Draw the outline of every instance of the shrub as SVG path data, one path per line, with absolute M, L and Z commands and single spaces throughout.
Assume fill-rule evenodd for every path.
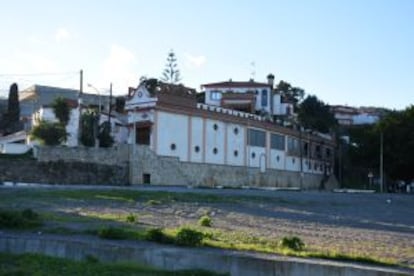
M 212 218 L 207 215 L 202 216 L 198 221 L 198 224 L 201 226 L 207 227 L 211 227 L 212 223 Z
M 30 209 L 26 209 L 20 212 L 18 211 L 0 210 L 0 227 L 5 228 L 29 228 L 39 226 L 41 225 L 41 222 L 37 213 L 36 213 Z
M 147 201 L 146 204 L 147 205 L 151 206 L 158 205 L 162 204 L 162 202 L 158 200 L 155 200 L 151 199 Z
M 176 245 L 189 246 L 196 246 L 201 245 L 201 244 L 203 237 L 203 233 L 189 228 L 181 228 L 177 233 L 175 240 Z
M 294 236 L 290 237 L 285 237 L 279 242 L 279 246 L 283 248 L 287 248 L 295 251 L 299 251 L 303 250 L 305 245 L 303 241 L 298 237 Z
M 134 223 L 138 221 L 136 215 L 135 215 L 131 213 L 126 217 L 126 221 L 130 223 Z
M 29 220 L 37 220 L 39 216 L 38 215 L 38 214 L 31 209 L 26 209 L 22 211 L 22 214 L 21 212 L 23 218 Z
M 168 240 L 167 236 L 163 233 L 162 229 L 158 228 L 154 228 L 146 231 L 145 236 L 145 240 L 150 241 L 156 242 L 163 243 L 167 242 Z
M 98 231 L 98 235 L 100 238 L 109 239 L 121 240 L 122 239 L 128 239 L 129 237 L 129 236 L 128 232 L 123 229 L 114 227 L 105 227 L 107 228 L 103 228 Z

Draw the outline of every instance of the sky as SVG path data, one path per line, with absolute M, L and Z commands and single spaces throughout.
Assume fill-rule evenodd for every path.
M 168 53 L 171 49 L 175 52 L 184 85 L 200 90 L 202 84 L 229 80 L 246 81 L 252 78 L 259 82 L 265 82 L 269 73 L 275 74 L 275 82 L 283 80 L 303 89 L 307 95 L 315 95 L 325 103 L 358 106 L 374 106 L 395 109 L 403 109 L 414 103 L 414 0 L 235 0 L 178 0 L 174 1 L 156 0 L 147 1 L 135 0 L 77 0 L 65 1 L 61 0 L 13 1 L 0 0 L 0 91 L 5 96 L 12 82 L 17 82 L 20 90 L 34 84 L 79 88 L 79 70 L 84 71 L 84 90 L 106 94 L 112 81 L 114 94 L 126 94 L 129 86 L 136 87 L 141 77 L 161 77 Z

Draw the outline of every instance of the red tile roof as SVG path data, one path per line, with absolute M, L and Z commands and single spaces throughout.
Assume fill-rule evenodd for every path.
M 255 88 L 270 87 L 270 85 L 266 83 L 262 83 L 251 81 L 227 81 L 223 82 L 211 83 L 202 85 L 202 87 L 207 88 Z

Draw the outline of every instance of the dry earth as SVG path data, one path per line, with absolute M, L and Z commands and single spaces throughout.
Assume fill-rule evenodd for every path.
M 292 192 L 247 190 L 217 190 L 153 187 L 131 189 L 141 191 L 167 191 L 173 193 L 188 192 L 222 197 L 223 201 L 199 202 L 196 195 L 193 201 L 172 200 L 167 202 L 154 200 L 150 203 L 148 199 L 125 202 L 118 200 L 85 200 L 67 199 L 43 201 L 35 198 L 22 200 L 11 205 L 19 208 L 26 207 L 51 212 L 65 216 L 86 217 L 95 214 L 104 214 L 110 217 L 124 217 L 131 213 L 136 214 L 140 225 L 147 227 L 173 227 L 189 224 L 196 224 L 199 217 L 205 214 L 212 216 L 214 228 L 239 232 L 252 237 L 262 237 L 276 240 L 289 235 L 296 235 L 303 239 L 308 247 L 322 251 L 329 249 L 348 254 L 357 253 L 379 258 L 389 258 L 410 266 L 414 266 L 414 195 L 378 194 L 339 194 L 327 192 Z M 49 225 L 78 229 L 84 229 L 110 223 L 109 221 L 71 220 L 52 221 Z M 4 199 L 12 194 L 17 188 L 1 188 L 0 194 Z M 228 201 L 230 197 L 238 200 L 234 202 Z M 4 200 L 0 206 L 11 203 Z

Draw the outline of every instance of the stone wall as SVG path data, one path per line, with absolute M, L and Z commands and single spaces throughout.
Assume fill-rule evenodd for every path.
M 34 160 L 12 160 L 0 159 L 0 183 L 6 181 L 32 183 L 65 184 L 86 184 L 109 185 L 125 185 L 129 183 L 128 174 L 128 165 L 108 165 L 85 162 L 65 161 L 55 161 L 41 162 Z
M 36 147 L 36 154 L 38 161 L 26 161 L 0 162 L 0 180 L 6 181 L 75 184 L 106 184 L 111 185 L 144 184 L 217 187 L 222 186 L 235 188 L 244 186 L 255 187 L 284 187 L 306 189 L 319 189 L 323 175 L 315 174 L 301 174 L 296 172 L 268 169 L 263 173 L 257 168 L 249 168 L 242 166 L 237 166 L 205 164 L 190 162 L 181 162 L 178 158 L 156 155 L 148 146 L 130 145 L 118 145 L 112 148 L 94 148 L 80 147 L 76 148 L 60 147 Z M 335 177 L 331 177 L 325 185 L 325 189 L 333 189 L 338 187 Z
M 241 166 L 232 166 L 224 165 L 204 164 L 189 162 L 180 162 L 178 158 L 161 156 L 158 156 L 146 146 L 134 146 L 131 148 L 130 171 L 130 180 L 131 184 L 144 184 L 144 175 L 149 176 L 151 184 L 164 185 L 177 185 L 214 187 L 218 186 L 235 187 L 249 186 L 252 187 L 294 187 L 304 189 L 319 189 L 323 175 L 305 173 L 301 176 L 300 172 L 294 172 L 268 169 L 262 174 L 259 168 L 248 168 Z M 325 184 L 325 189 L 331 189 L 338 187 L 336 179 L 332 176 Z
M 62 161 L 60 160 L 68 161 L 83 162 L 101 164 L 112 165 L 116 165 L 125 164 L 129 162 L 129 146 L 125 144 L 118 144 L 113 147 L 109 148 L 74 147 L 54 146 L 55 147 L 47 146 L 39 146 L 35 147 L 35 155 L 38 160 L 42 162 L 57 161 Z

